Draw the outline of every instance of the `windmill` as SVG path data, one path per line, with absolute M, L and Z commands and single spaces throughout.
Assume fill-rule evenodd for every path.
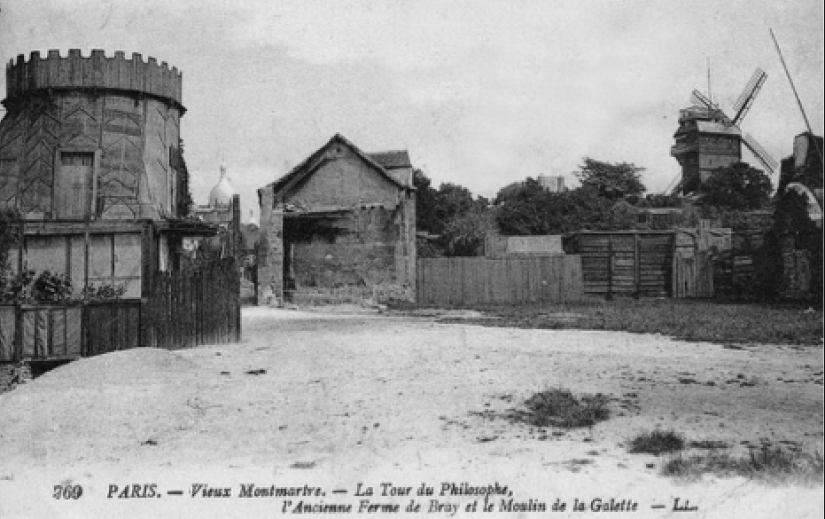
M 768 174 L 773 174 L 779 165 L 752 136 L 741 131 L 740 127 L 768 75 L 758 67 L 733 106 L 733 117 L 729 117 L 722 109 L 707 96 L 698 90 L 692 91 L 691 100 L 693 106 L 680 111 L 679 128 L 674 136 L 676 142 L 670 153 L 677 159 L 682 167 L 682 177 L 672 193 L 682 192 L 688 194 L 697 191 L 702 183 L 717 169 L 741 160 L 741 149 L 742 145 L 749 149 L 764 168 Z

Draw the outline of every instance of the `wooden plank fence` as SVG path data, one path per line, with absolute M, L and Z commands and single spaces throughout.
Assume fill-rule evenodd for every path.
M 45 360 L 83 357 L 139 347 L 176 349 L 208 344 L 239 343 L 241 334 L 239 273 L 233 261 L 226 261 L 200 270 L 157 274 L 147 297 L 140 299 L 123 299 L 72 303 L 67 305 L 0 305 L 0 361 Z
M 640 297 L 658 297 L 670 295 L 672 291 L 672 279 L 674 244 L 674 232 L 664 232 L 648 231 L 646 232 L 591 232 L 581 233 L 576 236 L 576 250 L 581 256 L 585 293 L 610 297 L 617 295 Z
M 119 300 L 91 302 L 84 305 L 83 320 L 83 356 L 91 356 L 116 351 L 139 347 L 143 344 L 143 334 L 141 328 L 141 318 L 144 312 L 144 302 L 139 299 L 122 299 Z
M 220 344 L 240 341 L 240 284 L 239 273 L 234 262 L 225 262 L 209 268 L 175 273 L 161 273 L 155 276 L 151 294 L 145 306 L 144 329 L 147 333 L 146 342 L 148 346 L 170 349 L 186 348 L 203 344 Z
M 435 305 L 542 302 L 555 302 L 575 300 L 583 297 L 583 289 L 581 263 L 578 256 L 558 255 L 523 258 L 493 259 L 480 257 L 422 258 L 417 261 L 417 300 L 420 304 Z

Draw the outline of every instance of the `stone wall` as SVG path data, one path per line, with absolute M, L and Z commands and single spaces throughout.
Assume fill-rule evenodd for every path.
M 259 189 L 261 230 L 258 253 L 258 305 L 280 305 L 283 301 L 283 213 L 280 207 L 277 211 L 274 205 L 274 193 L 270 186 Z
M 362 302 L 366 300 L 383 301 L 390 299 L 414 299 L 415 268 L 414 215 L 404 206 L 393 209 L 374 208 L 353 210 L 336 216 L 320 218 L 316 215 L 300 216 L 275 210 L 268 212 L 262 211 L 262 232 L 258 258 L 260 283 L 258 304 L 282 304 L 286 299 L 298 303 L 318 304 Z M 288 279 L 288 286 L 284 286 L 284 276 Z
M 331 240 L 326 236 L 315 235 L 306 237 L 306 241 L 290 243 L 292 263 L 291 273 L 294 277 L 296 292 L 306 289 L 333 289 L 347 286 L 368 288 L 375 285 L 396 284 L 405 282 L 405 272 L 399 272 L 396 263 L 396 249 L 400 247 L 400 219 L 396 212 L 377 208 L 369 210 L 357 210 L 330 222 L 338 233 Z M 289 219 L 285 225 L 291 225 Z

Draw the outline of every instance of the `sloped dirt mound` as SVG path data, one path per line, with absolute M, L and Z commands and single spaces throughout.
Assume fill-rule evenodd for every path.
M 110 452 L 113 458 L 118 458 L 118 451 L 140 444 L 152 445 L 160 437 L 173 437 L 191 427 L 198 420 L 199 406 L 195 396 L 198 368 L 196 364 L 172 352 L 140 348 L 79 360 L 58 368 L 0 397 L 0 436 L 6 439 L 0 446 L 0 458 L 7 456 L 24 456 L 35 462 L 56 458 L 82 459 L 96 451 Z
M 136 348 L 79 360 L 65 365 L 51 371 L 38 378 L 32 383 L 32 387 L 83 387 L 105 385 L 125 385 L 169 378 L 177 374 L 190 373 L 198 366 L 193 362 L 167 350 L 151 348 Z

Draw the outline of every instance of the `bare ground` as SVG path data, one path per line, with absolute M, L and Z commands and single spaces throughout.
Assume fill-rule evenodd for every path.
M 416 489 L 423 481 L 439 490 L 442 482 L 507 485 L 518 502 L 571 503 L 576 499 L 590 507 L 594 499 L 636 500 L 639 507 L 632 517 L 669 517 L 675 497 L 699 507 L 689 517 L 820 517 L 823 510 L 822 487 L 768 487 L 744 480 L 709 477 L 689 485 L 658 476 L 662 458 L 627 453 L 626 444 L 637 433 L 658 428 L 674 430 L 695 441 L 723 442 L 736 454 L 764 444 L 821 453 L 823 449 L 823 359 L 821 347 L 743 346 L 677 342 L 661 336 L 604 332 L 528 330 L 437 323 L 437 315 L 411 318 L 245 308 L 243 343 L 172 352 L 142 348 L 74 362 L 0 397 L 0 517 L 270 517 L 281 514 L 282 500 L 173 497 L 164 493 L 171 488 L 189 492 L 195 483 L 236 489 L 240 483 L 322 486 L 327 494 L 319 502 L 360 502 L 353 494 L 358 482 L 377 488 L 384 482 Z M 602 393 L 611 398 L 612 418 L 589 429 L 567 431 L 513 423 L 504 416 L 538 390 L 565 387 L 577 394 Z M 164 499 L 107 499 L 109 485 L 156 484 Z M 52 499 L 55 484 L 83 485 L 85 495 L 76 500 Z M 457 515 L 471 515 L 463 509 L 472 497 L 435 498 L 462 506 Z M 373 501 L 408 503 L 410 496 L 374 497 Z M 348 495 L 331 495 L 331 489 L 347 489 Z M 419 498 L 426 513 L 431 498 Z

